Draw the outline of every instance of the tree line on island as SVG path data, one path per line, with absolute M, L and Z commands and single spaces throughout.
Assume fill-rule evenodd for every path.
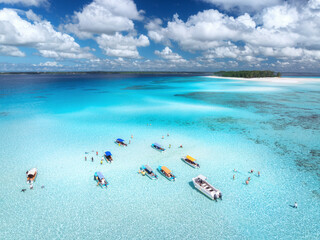
M 274 77 L 281 77 L 281 73 L 280 72 L 276 73 L 272 71 L 266 70 L 264 71 L 223 71 L 215 72 L 215 75 L 225 77 L 232 77 L 251 78 L 257 78 Z

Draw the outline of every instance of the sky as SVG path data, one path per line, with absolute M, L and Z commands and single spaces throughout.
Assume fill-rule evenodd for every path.
M 49 0 L 0 0 L 0 72 L 23 71 L 203 71 L 238 70 L 270 70 L 284 72 L 320 72 L 320 0 L 149 0 L 79 0 L 75 1 Z

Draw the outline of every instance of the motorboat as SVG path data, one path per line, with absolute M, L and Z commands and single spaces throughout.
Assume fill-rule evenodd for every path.
M 158 179 L 158 176 L 154 173 L 152 168 L 149 166 L 145 164 L 146 165 L 142 165 L 140 169 L 140 170 L 145 172 L 145 176 L 146 174 L 150 179 L 154 180 Z
M 120 146 L 127 146 L 127 145 L 124 141 L 123 139 L 119 138 L 117 139 L 116 139 L 115 143 L 119 145 Z
M 207 177 L 203 176 L 204 175 L 200 175 L 192 179 L 193 183 L 195 187 L 196 188 L 205 195 L 209 198 L 213 200 L 216 200 L 220 198 L 222 201 L 222 195 L 221 191 L 215 188 L 210 184 L 207 181 Z
M 104 157 L 107 162 L 111 163 L 113 160 L 112 155 L 110 151 L 106 151 L 104 154 Z
M 160 173 L 170 181 L 175 181 L 176 178 L 175 175 L 174 176 L 171 170 L 164 166 L 159 166 L 157 169 Z
M 100 172 L 95 172 L 94 176 L 94 180 L 99 184 L 96 184 L 101 186 L 101 187 L 105 186 L 107 189 L 108 183 L 105 178 L 103 174 Z
M 192 157 L 188 155 L 187 156 L 180 159 L 190 166 L 194 168 L 200 168 L 200 165 L 195 161 L 197 160 Z
M 153 148 L 161 152 L 165 151 L 165 147 L 164 149 L 160 144 L 156 143 L 154 143 L 150 146 Z
M 33 184 L 33 183 L 35 180 L 37 176 L 37 168 L 34 168 L 30 169 L 30 170 L 26 172 L 27 178 L 27 183 Z

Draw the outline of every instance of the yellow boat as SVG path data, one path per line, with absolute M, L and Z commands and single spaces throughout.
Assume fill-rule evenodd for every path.
M 188 155 L 185 157 L 181 158 L 181 160 L 182 160 L 190 166 L 194 168 L 200 168 L 200 165 L 195 161 L 197 160 L 192 157 Z

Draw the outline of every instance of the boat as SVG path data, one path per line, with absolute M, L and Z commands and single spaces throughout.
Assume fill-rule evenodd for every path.
M 161 152 L 165 151 L 165 147 L 164 149 L 160 144 L 156 143 L 154 143 L 150 146 L 153 148 Z
M 146 165 L 142 165 L 140 169 L 140 170 L 144 171 L 147 176 L 151 179 L 154 180 L 158 179 L 158 176 L 154 173 L 152 168 L 150 166 Z
M 30 170 L 26 172 L 27 178 L 27 183 L 33 184 L 33 183 L 35 180 L 37 176 L 37 168 L 34 168 L 30 169 Z
M 99 184 L 96 184 L 101 186 L 101 187 L 105 186 L 107 188 L 108 183 L 105 178 L 103 174 L 100 172 L 95 172 L 94 176 L 94 180 Z
M 123 139 L 119 138 L 117 139 L 116 139 L 115 143 L 119 145 L 120 146 L 127 146 L 127 145 L 124 141 Z
M 176 177 L 173 174 L 171 170 L 164 166 L 160 166 L 157 168 L 160 173 L 169 180 L 171 181 L 175 181 Z
M 104 155 L 105 160 L 110 163 L 113 161 L 112 155 L 110 151 L 106 151 Z
M 195 187 L 196 188 L 205 195 L 209 198 L 213 200 L 216 200 L 220 198 L 222 201 L 222 195 L 221 191 L 215 188 L 205 180 L 208 178 L 202 175 L 200 175 L 192 179 L 193 183 Z
M 187 156 L 180 159 L 190 166 L 194 168 L 200 168 L 200 166 L 197 162 L 196 164 L 196 159 L 195 159 L 192 157 L 188 155 Z

